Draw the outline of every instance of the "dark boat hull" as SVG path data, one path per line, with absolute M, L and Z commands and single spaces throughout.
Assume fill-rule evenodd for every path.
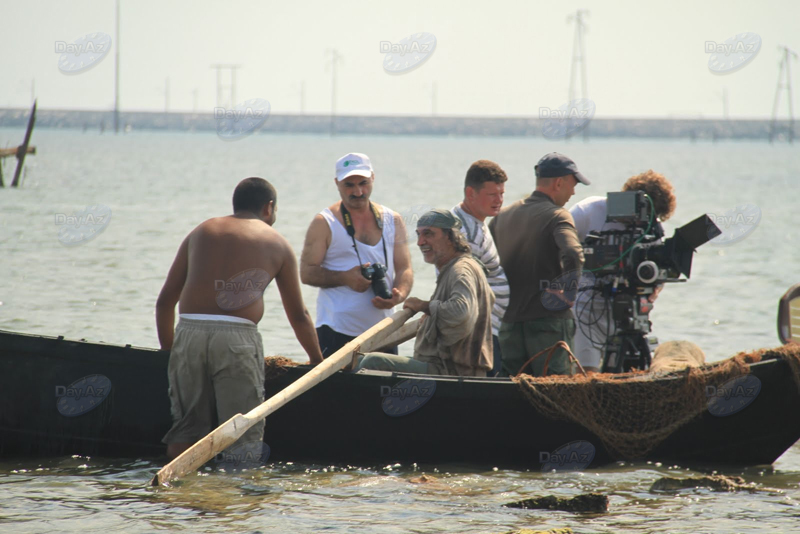
M 576 440 L 591 443 L 595 450 L 592 466 L 621 459 L 610 454 L 596 436 L 577 423 L 550 419 L 534 410 L 517 385 L 506 379 L 459 379 L 440 377 L 406 383 L 419 387 L 403 400 L 398 386 L 412 377 L 407 375 L 337 373 L 267 418 L 264 441 L 270 446 L 271 460 L 361 465 L 462 463 L 471 465 L 539 469 L 545 456 Z M 161 439 L 170 427 L 167 373 L 168 353 L 163 351 L 0 332 L 0 455 L 40 457 L 74 454 L 111 457 L 156 457 L 165 454 Z M 716 417 L 707 412 L 678 429 L 647 456 L 651 459 L 685 464 L 771 464 L 800 438 L 800 395 L 784 360 L 770 360 L 751 365 L 751 374 L 762 382 L 760 395 L 746 408 L 728 417 Z M 96 374 L 106 378 L 111 386 L 89 404 L 73 397 L 62 400 L 70 384 L 82 389 Z M 268 397 L 309 371 L 301 365 L 265 383 Z

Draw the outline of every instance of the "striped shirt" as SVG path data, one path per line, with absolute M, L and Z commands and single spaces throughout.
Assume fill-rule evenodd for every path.
M 485 223 L 477 219 L 463 210 L 459 204 L 450 210 L 462 221 L 461 233 L 464 234 L 472 249 L 472 256 L 483 264 L 488 271 L 487 278 L 490 287 L 495 295 L 495 301 L 492 313 L 492 329 L 493 335 L 497 336 L 501 322 L 509 303 L 510 291 L 506 275 L 501 265 L 498 253 L 492 236 Z

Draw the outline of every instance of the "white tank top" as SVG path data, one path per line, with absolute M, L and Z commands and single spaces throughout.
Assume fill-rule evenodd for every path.
M 346 286 L 331 288 L 320 288 L 317 300 L 317 312 L 316 327 L 326 325 L 335 331 L 350 336 L 357 336 L 393 313 L 392 309 L 382 310 L 373 306 L 371 302 L 375 295 L 371 288 L 362 293 L 357 292 Z M 321 266 L 326 269 L 334 271 L 346 271 L 360 264 L 353 246 L 353 240 L 348 234 L 345 227 L 327 207 L 321 213 L 331 229 L 331 242 Z M 394 271 L 394 249 L 395 235 L 394 212 L 384 206 L 379 205 L 383 220 L 383 237 L 386 247 L 386 258 L 382 240 L 373 246 L 355 240 L 362 263 L 380 263 L 387 266 L 386 277 L 390 288 L 393 287 Z

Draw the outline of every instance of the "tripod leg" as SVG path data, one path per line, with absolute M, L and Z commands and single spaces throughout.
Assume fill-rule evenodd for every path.
M 601 365 L 601 372 L 606 373 L 618 373 L 622 372 L 623 360 L 623 338 L 617 337 L 615 336 L 607 341 Z
M 648 341 L 644 335 L 640 335 L 637 340 L 639 347 L 639 368 L 642 370 L 647 370 L 650 368 L 651 360 L 651 354 Z

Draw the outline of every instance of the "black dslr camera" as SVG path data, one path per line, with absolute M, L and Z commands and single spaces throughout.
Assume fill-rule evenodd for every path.
M 625 229 L 603 231 L 588 235 L 584 247 L 585 262 L 583 269 L 594 274 L 597 281 L 595 290 L 609 300 L 616 331 L 607 341 L 601 372 L 624 372 L 634 368 L 647 369 L 650 363 L 650 352 L 645 337 L 652 327 L 648 317 L 653 305 L 648 300 L 656 287 L 664 283 L 684 282 L 690 277 L 693 254 L 697 248 L 722 232 L 706 214 L 675 230 L 673 236 L 662 241 L 663 230 L 657 220 L 652 200 L 642 191 L 612 192 L 607 194 L 607 222 L 621 223 Z
M 371 264 L 367 267 L 362 266 L 361 270 L 362 274 L 366 279 L 371 280 L 371 285 L 373 292 L 375 295 L 384 299 L 392 299 L 392 291 L 385 276 L 387 267 L 379 263 Z

